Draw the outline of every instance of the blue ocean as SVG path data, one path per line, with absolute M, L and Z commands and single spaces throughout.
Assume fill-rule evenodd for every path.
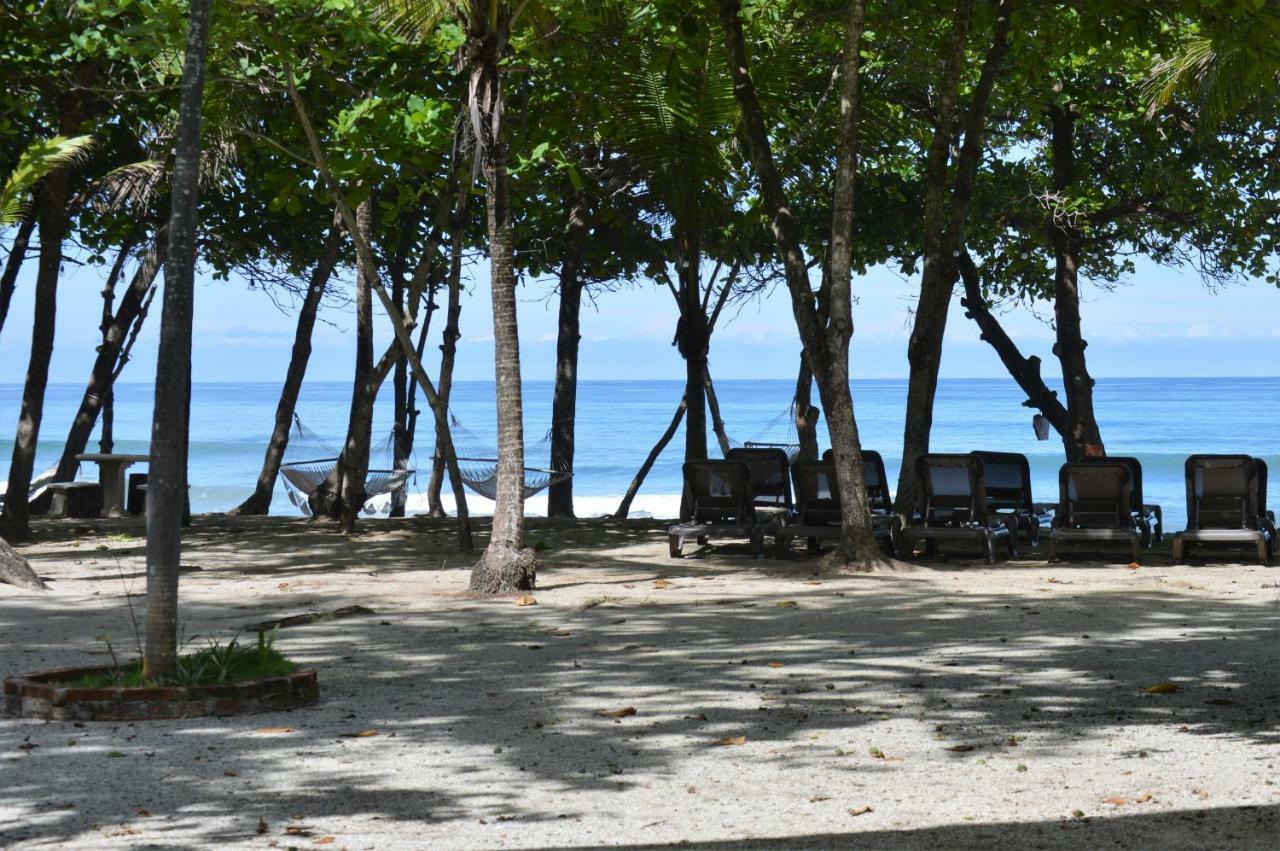
M 1182 466 L 1187 454 L 1199 452 L 1247 452 L 1263 458 L 1280 472 L 1280 378 L 1099 379 L 1095 401 L 1108 454 L 1137 456 L 1143 463 L 1145 499 L 1164 505 L 1167 529 L 1181 529 L 1186 516 Z M 579 517 L 612 512 L 635 472 L 672 417 L 684 387 L 677 381 L 582 381 L 578 401 L 575 494 Z M 192 507 L 195 512 L 223 512 L 239 503 L 253 487 L 273 421 L 279 386 L 265 383 L 204 384 L 193 387 L 190 469 Z M 1023 397 L 1011 381 L 995 379 L 940 381 L 932 441 L 933 451 L 954 452 L 981 449 L 1018 452 L 1029 456 L 1037 501 L 1056 501 L 1057 471 L 1064 458 L 1058 438 L 1037 442 Z M 721 381 L 716 388 L 729 436 L 735 440 L 787 441 L 792 381 Z M 897 482 L 906 386 L 905 380 L 855 381 L 854 400 L 864 446 L 882 452 L 891 480 Z M 297 411 L 306 427 L 333 446 L 340 445 L 345 433 L 351 389 L 345 382 L 304 384 Z M 145 453 L 150 429 L 152 386 L 125 382 L 116 389 L 115 430 L 116 452 Z M 676 512 L 684 438 L 679 433 L 650 473 L 634 505 L 633 516 L 670 516 Z M 451 410 L 479 445 L 493 447 L 496 421 L 492 383 L 464 381 L 455 386 Z M 36 470 L 55 463 L 84 386 L 58 383 L 49 387 Z M 552 382 L 529 382 L 525 388 L 528 466 L 547 467 Z M 7 470 L 22 387 L 0 384 L 0 476 Z M 433 443 L 429 414 L 423 414 L 416 458 L 419 469 L 428 469 Z M 385 392 L 376 410 L 375 434 L 390 434 L 391 396 Z M 426 473 L 411 483 L 410 509 L 422 507 Z M 272 513 L 298 513 L 278 485 Z M 530 514 L 544 511 L 545 499 L 530 499 Z M 86 464 L 79 477 L 95 479 L 97 470 Z M 483 512 L 486 502 L 472 498 L 472 511 Z

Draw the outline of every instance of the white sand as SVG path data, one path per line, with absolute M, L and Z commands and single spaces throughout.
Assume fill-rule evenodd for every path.
M 659 524 L 532 523 L 529 538 L 548 544 L 535 607 L 466 595 L 467 562 L 450 553 L 452 528 L 433 521 L 397 521 L 350 540 L 308 521 L 200 519 L 191 534 L 182 591 L 185 633 L 222 636 L 263 619 L 360 603 L 378 615 L 280 630 L 280 648 L 320 670 L 322 703 L 294 713 L 125 725 L 0 720 L 0 848 L 441 848 L 645 846 L 686 840 L 695 847 L 1276 847 L 1280 842 L 1280 571 L 1253 566 L 1145 567 L 939 562 L 911 573 L 813 578 L 811 560 L 755 561 L 733 546 L 681 561 L 668 560 Z M 55 589 L 42 596 L 0 587 L 0 654 L 6 674 L 101 659 L 100 632 L 130 643 L 125 593 L 142 591 L 140 542 L 103 537 L 135 526 L 124 522 L 40 527 L 46 540 L 25 550 Z M 1145 686 L 1178 683 L 1176 694 L 1146 694 Z M 615 720 L 594 713 L 627 707 L 637 713 Z

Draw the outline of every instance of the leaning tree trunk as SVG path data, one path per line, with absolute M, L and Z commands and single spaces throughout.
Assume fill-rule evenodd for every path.
M 72 173 L 65 167 L 48 176 L 38 196 L 40 249 L 35 291 L 35 301 L 30 356 L 13 450 L 0 531 L 11 541 L 25 540 L 30 537 L 29 520 L 30 512 L 29 497 L 49 369 L 54 343 L 56 320 L 57 287 L 62 257 L 62 249 L 69 225 L 68 204 Z
M 1061 436 L 1067 433 L 1068 412 L 1053 390 L 1046 385 L 1041 374 L 1041 359 L 1036 356 L 1024 356 L 993 314 L 982 292 L 979 270 L 967 251 L 962 249 L 959 259 L 959 269 L 965 292 L 961 305 L 980 330 L 980 338 L 992 347 L 1011 376 L 1027 396 L 1024 406 L 1039 410 Z
M 103 342 L 99 348 L 84 394 L 68 434 L 55 479 L 62 482 L 73 479 L 79 464 L 75 456 L 84 452 L 100 414 L 111 392 L 126 338 L 140 314 L 142 306 L 159 272 L 166 230 L 161 228 L 152 247 L 144 256 L 106 329 Z
M 967 36 L 972 14 L 973 0 L 957 0 L 951 26 L 949 45 L 938 90 L 933 132 L 926 159 L 924 195 L 923 273 L 908 349 L 909 373 L 904 425 L 902 459 L 896 493 L 896 507 L 899 514 L 911 514 L 918 501 L 915 460 L 929 451 L 933 415 L 945 330 L 955 276 L 955 266 L 948 252 L 947 207 L 948 163 L 954 140 L 954 125 Z
M 711 418 L 713 433 L 715 434 L 722 457 L 727 457 L 732 447 L 721 413 L 717 395 L 708 368 L 704 367 L 704 389 L 707 405 Z
M 824 318 L 816 308 L 797 228 L 772 153 L 767 128 L 750 73 L 738 0 L 720 0 L 719 5 L 734 92 L 742 113 L 746 144 L 783 264 L 797 328 L 819 391 L 830 435 L 841 496 L 841 539 L 832 558 L 840 565 L 867 568 L 882 560 L 873 532 L 848 371 L 848 352 L 853 331 L 851 282 L 852 240 L 854 233 L 854 183 L 857 161 L 858 94 L 858 60 L 863 26 L 864 4 L 859 0 L 851 3 L 841 66 L 840 116 L 838 128 L 828 271 L 828 310 Z
M 346 440 L 338 462 L 339 514 L 345 533 L 354 533 L 356 518 L 367 497 L 365 489 L 371 445 L 372 421 L 375 393 L 372 382 L 373 354 L 372 282 L 377 270 L 367 268 L 366 258 L 358 257 L 355 306 L 357 323 L 355 370 L 351 411 Z M 367 197 L 356 209 L 357 228 L 366 244 L 371 244 L 371 202 Z
M 687 401 L 683 396 L 668 427 L 653 447 L 631 482 L 618 508 L 612 516 L 618 519 L 626 519 L 629 513 L 632 502 L 650 471 L 658 458 L 673 438 L 686 413 Z
M 477 141 L 486 182 L 497 401 L 498 455 L 495 505 L 490 542 L 472 572 L 470 590 L 490 593 L 532 589 L 536 583 L 536 561 L 533 550 L 523 546 L 524 512 L 524 444 L 521 375 L 518 334 L 512 223 L 505 147 L 502 138 L 500 122 L 503 99 L 497 64 L 501 58 L 500 38 L 486 39 L 472 76 L 473 114 L 478 122 Z
M 47 590 L 47 585 L 35 572 L 28 561 L 4 540 L 0 538 L 0 583 L 7 584 L 33 591 L 42 591 Z
M 799 447 L 798 460 L 817 460 L 819 456 L 817 425 L 820 412 L 812 403 L 813 373 L 802 350 L 800 360 L 793 405 L 793 412 Z
M 1088 343 L 1082 338 L 1078 266 L 1082 236 L 1064 213 L 1065 224 L 1056 221 L 1049 231 L 1055 255 L 1054 307 L 1055 311 L 1056 341 L 1053 350 L 1061 362 L 1068 417 L 1066 432 L 1062 435 L 1067 459 L 1076 462 L 1085 457 L 1105 454 L 1093 404 L 1094 381 L 1088 373 L 1085 352 Z M 1072 108 L 1054 104 L 1049 108 L 1054 189 L 1060 198 L 1066 198 L 1076 180 L 1076 169 L 1074 152 L 1075 116 Z
M 191 0 L 179 109 L 173 174 L 162 320 L 157 363 L 147 500 L 147 604 L 143 674 L 149 680 L 171 675 L 177 663 L 177 608 L 182 526 L 187 493 L 187 463 L 189 432 L 193 303 L 200 155 L 200 131 L 211 0 Z
M 459 178 L 450 221 L 450 263 L 447 281 L 447 301 L 445 323 L 442 335 L 438 397 L 447 414 L 451 393 L 453 372 L 460 333 L 462 255 L 465 242 L 465 232 L 468 221 L 468 202 L 470 194 L 470 181 Z M 448 448 L 438 428 L 428 490 L 429 517 L 446 517 L 441 498 L 441 494 L 447 463 L 446 451 L 451 451 L 451 441 Z
M 341 255 L 343 232 L 341 225 L 335 220 L 326 237 L 320 258 L 309 277 L 307 290 L 300 308 L 290 361 L 277 406 L 274 425 L 254 491 L 248 498 L 230 512 L 233 515 L 268 515 L 278 474 L 287 446 L 298 397 L 312 350 L 312 336 L 319 308 L 329 280 Z
M 8 255 L 3 272 L 0 276 L 0 332 L 3 329 L 15 288 L 18 274 L 27 254 L 31 236 L 37 224 L 35 210 L 28 210 L 21 221 Z
M 551 467 L 566 474 L 561 480 L 553 480 L 548 489 L 548 517 L 574 517 L 572 477 L 575 447 L 577 375 L 580 338 L 580 312 L 583 288 L 581 268 L 587 233 L 587 211 L 585 202 L 579 194 L 570 209 L 565 256 L 560 269 L 559 288 L 559 317 L 556 371 L 552 407 L 551 442 Z

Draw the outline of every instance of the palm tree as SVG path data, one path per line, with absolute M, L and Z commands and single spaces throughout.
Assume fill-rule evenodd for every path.
M 1217 126 L 1238 112 L 1251 99 L 1260 95 L 1273 95 L 1280 84 L 1280 63 L 1275 53 L 1258 50 L 1252 39 L 1242 42 L 1232 37 L 1232 33 L 1224 31 L 1213 35 L 1195 37 L 1187 41 L 1180 52 L 1158 63 L 1153 70 L 1146 92 L 1149 102 L 1148 115 L 1152 116 L 1165 107 L 1179 94 L 1189 95 L 1196 105 L 1204 127 Z
M 391 25 L 410 35 L 423 39 L 446 17 L 455 18 L 465 29 L 466 39 L 457 52 L 457 67 L 469 71 L 468 107 L 486 189 L 497 398 L 498 454 L 495 508 L 489 545 L 473 570 L 470 582 L 471 590 L 492 593 L 534 588 L 537 563 L 532 550 L 523 546 L 524 514 L 524 456 L 523 413 L 515 286 L 514 243 L 507 158 L 502 122 L 504 103 L 500 66 L 509 53 L 511 31 L 517 15 L 511 4 L 497 0 L 384 0 L 379 9 Z
M 182 522 L 185 504 L 190 397 L 193 302 L 202 106 L 212 0 L 191 0 L 178 118 L 167 250 L 164 271 L 165 281 L 162 320 L 158 351 L 147 501 L 147 605 L 143 675 L 153 679 L 171 673 L 177 662 L 177 602 Z

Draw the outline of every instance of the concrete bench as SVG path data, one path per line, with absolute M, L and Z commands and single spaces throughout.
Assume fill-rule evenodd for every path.
M 49 516 L 53 518 L 95 518 L 100 516 L 103 508 L 103 489 L 99 483 L 83 481 L 54 482 L 47 486 L 52 495 L 52 499 Z

